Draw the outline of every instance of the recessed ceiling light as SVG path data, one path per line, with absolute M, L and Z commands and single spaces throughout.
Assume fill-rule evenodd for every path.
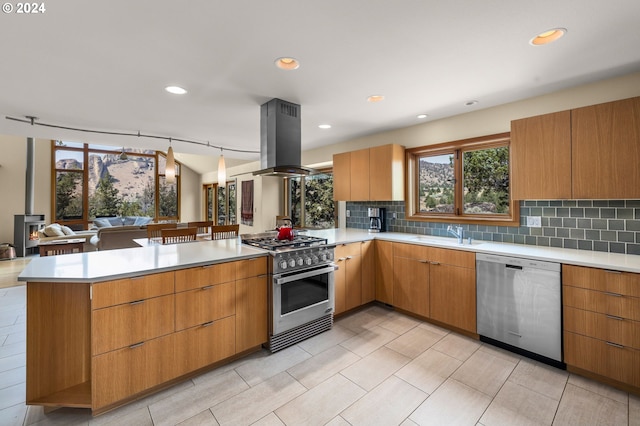
M 318 127 L 321 129 L 330 129 L 332 126 L 329 124 L 320 124 Z
M 278 68 L 286 70 L 294 70 L 298 68 L 299 68 L 300 64 L 295 58 L 289 57 L 281 57 L 275 60 L 275 64 Z
M 467 101 L 464 105 L 466 106 L 470 106 L 478 104 L 478 101 L 476 100 L 469 100 L 471 101 Z
M 567 31 L 565 28 L 555 28 L 550 30 L 549 30 L 539 34 L 530 40 L 529 44 L 534 45 L 543 45 L 548 44 L 557 40 L 563 36 Z
M 369 102 L 374 103 L 382 101 L 385 98 L 384 95 L 372 95 L 367 98 L 368 103 Z
M 177 86 L 169 86 L 165 88 L 166 91 L 173 94 L 186 94 L 187 92 L 184 88 Z
M 423 119 L 428 117 L 428 115 L 426 114 L 421 114 L 417 115 L 418 120 L 419 119 Z

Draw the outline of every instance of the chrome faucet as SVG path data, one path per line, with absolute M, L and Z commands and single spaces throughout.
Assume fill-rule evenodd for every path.
M 463 244 L 463 230 L 462 226 L 456 226 L 454 231 L 453 226 L 449 225 L 447 228 L 447 232 L 453 235 L 457 238 L 458 244 Z

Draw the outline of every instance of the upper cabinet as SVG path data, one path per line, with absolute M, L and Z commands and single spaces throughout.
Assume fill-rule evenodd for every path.
M 640 97 L 602 104 L 571 110 L 572 142 L 572 182 L 573 198 L 597 199 L 601 198 L 618 199 L 640 198 Z
M 366 149 L 333 155 L 334 200 L 345 201 L 404 201 L 404 148 L 399 145 L 392 144 Z
M 633 199 L 640 197 L 640 170 L 637 166 L 640 162 L 640 97 L 511 121 L 511 155 L 512 197 L 519 200 L 528 199 Z
M 571 198 L 571 115 L 570 110 L 511 121 L 511 160 L 512 198 L 517 200 L 528 199 L 566 199 Z

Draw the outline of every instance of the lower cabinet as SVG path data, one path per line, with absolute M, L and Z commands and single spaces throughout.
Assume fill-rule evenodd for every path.
M 176 333 L 175 338 L 175 349 L 172 363 L 175 365 L 176 373 L 176 377 L 189 373 L 232 356 L 236 353 L 235 341 L 236 337 L 236 320 L 235 316 L 228 317 L 202 324 Z
M 361 255 L 361 261 L 362 299 L 361 303 L 364 304 L 374 301 L 376 297 L 375 274 L 375 254 L 374 243 L 373 239 L 368 241 L 364 241 L 360 243 Z
M 394 243 L 387 241 L 376 240 L 374 247 L 375 269 L 375 296 L 376 300 L 389 305 L 393 305 L 393 247 Z
M 393 298 L 394 306 L 421 316 L 429 317 L 430 308 L 429 299 L 429 264 L 426 256 L 416 257 L 393 256 Z M 418 249 L 414 252 L 417 256 L 426 251 Z M 411 255 L 411 252 L 401 254 Z M 396 248 L 394 244 L 394 253 Z
M 631 273 L 567 265 L 563 265 L 563 284 L 564 358 L 569 370 L 573 367 L 614 381 L 623 385 L 640 389 L 640 274 Z
M 392 263 L 393 276 L 392 281 L 393 294 L 391 300 L 393 306 L 407 311 L 471 333 L 476 333 L 476 300 L 475 253 L 466 251 L 446 249 L 401 243 L 392 243 L 393 258 Z M 384 260 L 388 255 L 388 247 L 382 246 L 377 258 Z M 387 281 L 384 285 L 377 285 L 378 294 L 386 294 Z M 380 276 L 384 277 L 384 272 L 380 270 Z
M 169 335 L 132 345 L 128 347 L 109 352 L 93 357 L 92 364 L 91 397 L 93 410 L 110 405 L 177 377 L 174 361 L 175 335 L 170 333 Z
M 335 281 L 335 314 L 339 314 L 356 307 L 362 305 L 362 279 L 360 242 L 355 243 L 341 244 L 336 247 L 334 255 L 334 260 L 339 269 L 335 271 L 334 277 Z
M 261 345 L 267 341 L 268 313 L 267 258 L 257 258 L 97 283 L 27 283 L 27 403 L 32 405 L 91 408 L 94 413 L 100 413 L 141 395 L 159 386 Z

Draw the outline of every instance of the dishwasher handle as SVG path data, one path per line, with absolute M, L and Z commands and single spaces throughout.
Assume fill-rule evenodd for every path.
M 521 266 L 517 265 L 505 264 L 505 268 L 512 269 L 521 270 L 524 268 Z

